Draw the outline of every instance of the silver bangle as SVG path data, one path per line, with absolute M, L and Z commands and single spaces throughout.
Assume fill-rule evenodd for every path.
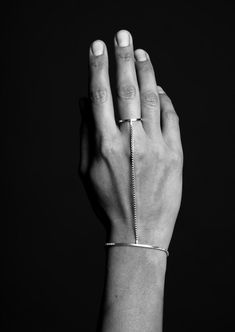
M 109 247 L 116 246 L 122 246 L 137 247 L 149 249 L 159 250 L 160 251 L 165 252 L 166 255 L 169 256 L 169 251 L 166 249 L 156 246 L 149 245 L 145 244 L 133 243 L 105 243 L 105 246 L 111 246 Z

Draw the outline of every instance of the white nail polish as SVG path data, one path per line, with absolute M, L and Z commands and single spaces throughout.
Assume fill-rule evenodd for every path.
M 96 40 L 98 41 L 93 42 L 92 47 L 92 52 L 95 56 L 99 56 L 103 54 L 104 49 L 104 45 L 102 41 Z
M 118 32 L 116 36 L 116 39 L 119 47 L 127 47 L 130 43 L 130 36 L 128 31 L 122 30 Z
M 164 90 L 159 86 L 157 86 L 158 92 L 160 94 L 165 94 Z
M 135 51 L 135 56 L 136 60 L 141 62 L 142 61 L 146 61 L 147 59 L 147 55 L 145 51 L 140 49 Z

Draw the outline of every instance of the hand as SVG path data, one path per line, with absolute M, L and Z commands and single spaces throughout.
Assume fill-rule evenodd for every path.
M 110 228 L 109 241 L 114 242 L 134 242 L 132 203 L 130 189 L 130 130 L 129 123 L 116 124 L 115 115 L 119 119 L 142 118 L 142 121 L 134 122 L 135 137 L 136 194 L 139 242 L 168 248 L 181 202 L 183 157 L 178 118 L 170 99 L 156 83 L 154 71 L 148 54 L 143 50 L 134 50 L 132 37 L 129 32 L 122 30 L 117 33 L 114 40 L 117 69 L 117 111 L 114 108 L 108 73 L 108 55 L 106 45 L 101 41 L 95 41 L 92 45 L 89 52 L 90 74 L 90 95 L 91 111 L 88 107 L 84 112 L 91 112 L 94 123 L 94 129 L 86 119 L 86 115 L 82 126 L 80 171 L 84 179 L 88 179 L 99 205 L 108 219 Z

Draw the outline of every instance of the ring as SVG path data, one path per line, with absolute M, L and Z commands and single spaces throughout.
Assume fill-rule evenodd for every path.
M 142 121 L 142 118 L 131 118 L 129 119 L 122 119 L 117 122 L 119 123 L 130 122 L 130 123 L 138 121 Z

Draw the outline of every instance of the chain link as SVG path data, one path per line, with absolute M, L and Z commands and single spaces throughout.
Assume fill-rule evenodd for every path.
M 137 198 L 136 181 L 136 169 L 135 160 L 136 155 L 135 148 L 135 137 L 134 132 L 135 132 L 133 123 L 137 121 L 141 121 L 141 118 L 138 118 L 134 119 L 127 119 L 119 120 L 119 123 L 129 122 L 130 126 L 130 168 L 131 182 L 130 186 L 132 202 L 133 220 L 133 226 L 135 241 L 135 243 L 106 243 L 105 246 L 122 246 L 139 247 L 144 248 L 153 249 L 165 252 L 168 257 L 169 253 L 167 249 L 162 248 L 158 246 L 154 246 L 146 244 L 139 244 L 138 229 L 137 207 L 137 201 L 136 203 Z
M 131 119 L 129 123 L 130 123 L 130 152 L 131 172 L 131 191 L 132 199 L 133 217 L 133 221 L 135 240 L 135 242 L 137 245 L 139 240 L 138 235 L 137 214 L 137 210 L 136 193 L 136 179 L 135 160 L 135 148 L 134 129 L 134 121 Z

